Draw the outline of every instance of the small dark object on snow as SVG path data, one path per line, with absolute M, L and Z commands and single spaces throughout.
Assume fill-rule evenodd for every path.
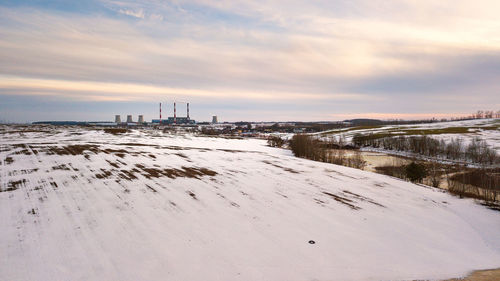
M 308 243 L 310 244 L 314 244 L 317 243 L 313 240 L 309 240 Z

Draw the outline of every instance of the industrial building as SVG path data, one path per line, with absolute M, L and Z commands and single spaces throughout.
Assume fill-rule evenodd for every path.
M 195 120 L 190 119 L 189 112 L 189 103 L 186 103 L 187 107 L 187 116 L 185 117 L 178 117 L 176 113 L 176 106 L 177 102 L 174 102 L 173 106 L 174 104 L 173 111 L 174 115 L 173 117 L 169 117 L 166 119 L 162 119 L 162 106 L 160 102 L 159 112 L 160 114 L 160 119 L 153 119 L 152 122 L 153 124 L 172 125 L 183 125 L 196 124 Z
M 138 117 L 138 121 L 136 122 L 133 121 L 133 116 L 131 115 L 127 115 L 126 123 L 121 121 L 121 116 L 119 115 L 115 115 L 115 121 L 116 125 L 143 125 L 147 123 L 144 121 L 144 117 L 143 115 L 139 115 Z

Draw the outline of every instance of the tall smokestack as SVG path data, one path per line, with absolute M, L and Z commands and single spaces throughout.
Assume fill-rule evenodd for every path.
M 176 124 L 176 104 L 174 101 L 174 124 Z
M 162 120 L 161 122 L 162 118 L 162 114 L 161 101 L 159 104 L 159 122 L 161 125 Z
M 190 120 L 189 113 L 189 101 L 187 104 L 187 120 Z

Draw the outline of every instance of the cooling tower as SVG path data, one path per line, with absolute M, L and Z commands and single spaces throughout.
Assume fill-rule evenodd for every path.
M 139 115 L 138 118 L 138 123 L 144 123 L 144 119 L 143 115 Z
M 121 123 L 121 116 L 119 115 L 115 115 L 115 123 Z
M 132 116 L 133 115 L 127 115 L 127 123 L 133 123 Z

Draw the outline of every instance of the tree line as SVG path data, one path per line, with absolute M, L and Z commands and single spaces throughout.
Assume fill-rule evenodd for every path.
M 453 138 L 448 142 L 427 136 L 409 136 L 381 137 L 374 134 L 357 134 L 353 136 L 352 143 L 358 147 L 368 147 L 381 148 L 387 150 L 408 152 L 429 157 L 435 157 L 449 160 L 462 161 L 482 165 L 491 165 L 500 163 L 500 158 L 496 150 L 490 148 L 486 142 L 478 137 L 473 139 L 469 144 L 465 144 L 463 140 L 459 138 Z
M 287 143 L 296 157 L 306 158 L 311 160 L 346 166 L 361 169 L 363 169 L 366 164 L 358 150 L 351 150 L 352 155 L 346 155 L 345 149 L 350 147 L 345 141 L 343 137 L 335 138 L 331 138 L 327 141 L 323 141 L 306 134 L 296 134 L 287 142 L 279 137 L 274 136 L 268 138 L 268 145 L 275 147 L 282 147 Z

